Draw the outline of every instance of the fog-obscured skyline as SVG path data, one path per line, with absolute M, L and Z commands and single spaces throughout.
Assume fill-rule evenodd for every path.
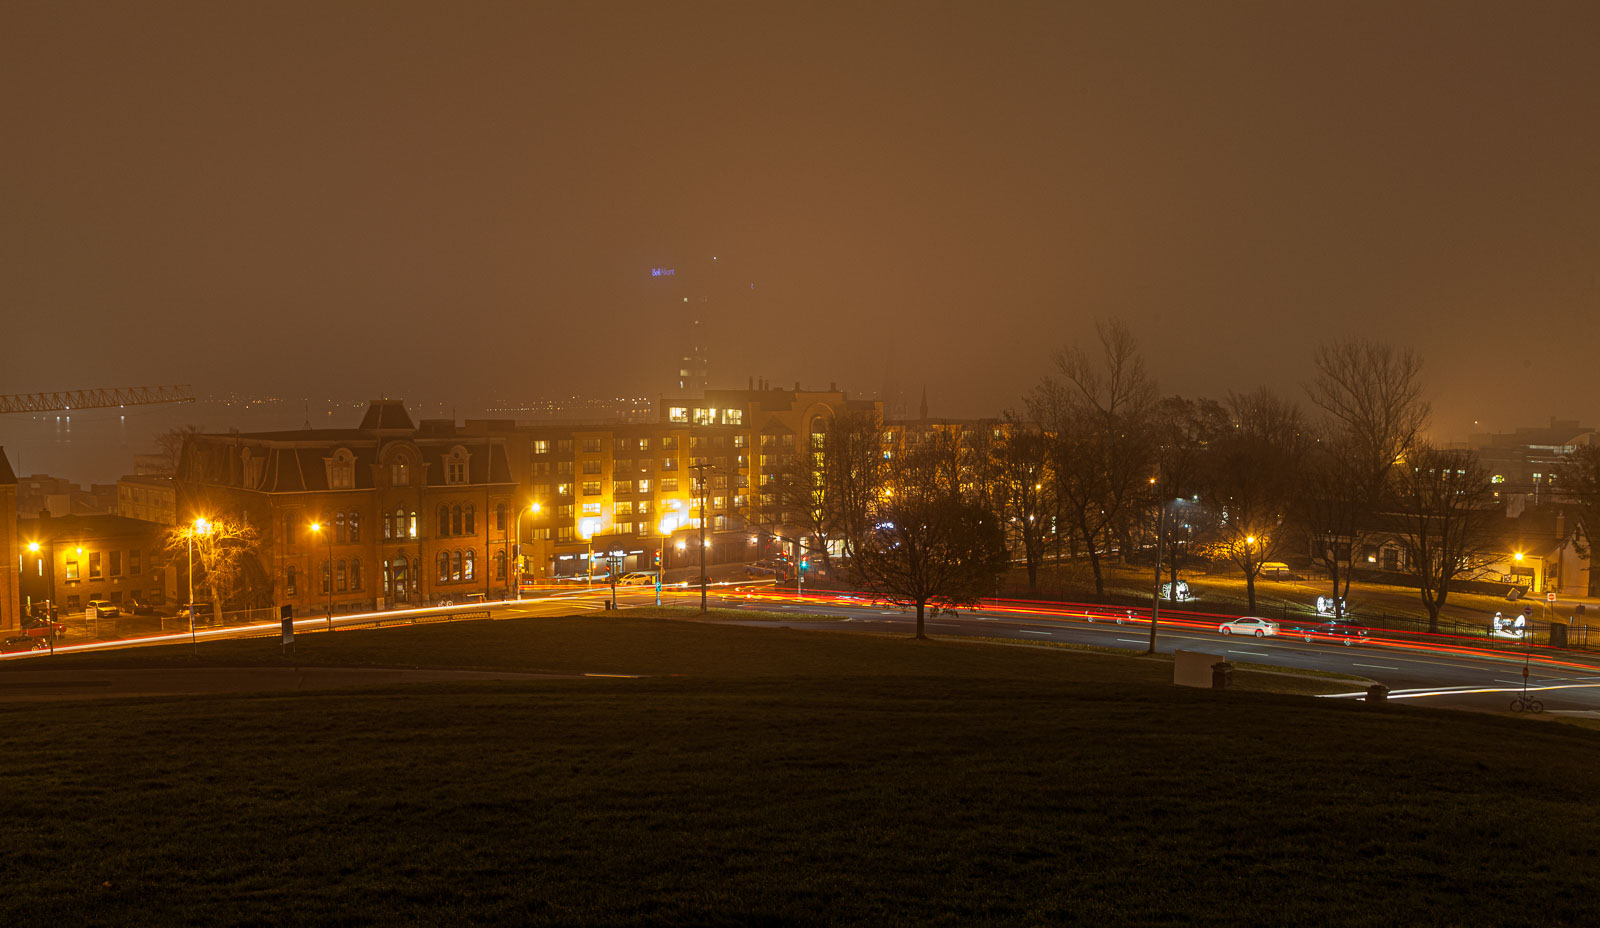
M 1359 334 L 1419 350 L 1441 438 L 1563 417 L 1600 420 L 1592 383 L 1600 299 L 1600 10 L 1595 4 L 890 4 L 811 6 L 704 4 L 531 5 L 51 3 L 0 7 L 0 111 L 10 141 L 0 183 L 0 288 L 9 329 L 0 392 L 163 382 L 319 396 L 390 395 L 474 403 L 552 395 L 655 395 L 665 390 L 688 333 L 654 267 L 704 270 L 712 255 L 741 298 L 706 314 L 712 386 L 743 386 L 750 376 L 869 394 L 884 386 L 891 339 L 902 385 L 945 415 L 986 415 L 1017 404 L 1063 344 L 1090 339 L 1095 317 L 1123 317 L 1135 331 L 1163 391 L 1213 396 L 1266 383 L 1296 397 L 1315 343 Z

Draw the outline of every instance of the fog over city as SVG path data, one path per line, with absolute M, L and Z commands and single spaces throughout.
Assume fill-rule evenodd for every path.
M 934 415 L 979 416 L 1017 407 L 1062 345 L 1091 338 L 1095 319 L 1121 318 L 1135 333 L 1163 392 L 1217 396 L 1266 384 L 1297 396 L 1316 343 L 1366 335 L 1422 354 L 1436 438 L 1600 414 L 1591 388 L 1600 301 L 1600 5 L 1550 2 L 1525 11 L 1498 4 L 840 4 L 473 4 L 468 16 L 426 3 L 319 4 L 9 4 L 0 15 L 0 116 L 7 128 L 7 170 L 0 173 L 0 287 L 9 328 L 0 393 L 153 382 L 318 400 L 388 395 L 472 409 L 543 396 L 660 396 L 691 339 L 704 342 L 712 387 L 742 387 L 751 376 L 877 395 L 893 382 L 916 397 L 925 384 Z M 691 313 L 682 294 L 721 294 Z

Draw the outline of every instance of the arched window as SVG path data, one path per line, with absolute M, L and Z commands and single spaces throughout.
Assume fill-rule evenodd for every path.
M 328 560 L 322 560 L 322 591 L 325 595 L 331 591 L 331 566 Z
M 348 525 L 349 541 L 353 543 L 360 543 L 359 512 L 353 511 L 348 514 Z
M 507 558 L 504 551 L 500 551 L 495 553 L 494 560 L 494 579 L 498 581 L 504 581 L 507 577 Z
M 462 572 L 462 554 L 459 550 L 454 553 L 452 566 L 451 577 L 452 580 L 460 580 Z
M 386 540 L 394 538 L 393 523 L 393 518 L 391 514 L 385 512 L 383 516 L 383 538 Z
M 360 591 L 362 588 L 362 564 L 359 558 L 351 559 L 350 566 L 350 589 L 354 591 Z
M 475 507 L 469 504 L 464 511 L 464 525 L 463 530 L 465 534 L 475 534 Z
M 382 584 L 382 589 L 383 593 L 386 598 L 390 596 L 392 591 L 392 583 L 391 562 L 388 558 L 381 562 Z
M 450 525 L 449 510 L 447 506 L 441 505 L 439 508 L 437 537 L 447 537 L 450 533 Z
M 451 517 L 450 526 L 452 535 L 457 535 L 462 534 L 463 529 L 462 512 L 461 507 L 458 505 L 451 508 Z
M 337 543 L 346 543 L 348 539 L 345 512 L 337 512 L 334 518 Z
M 408 537 L 413 539 L 417 537 L 418 523 L 417 513 L 413 511 L 409 515 Z
M 285 571 L 285 591 L 287 596 L 295 596 L 297 593 L 297 571 L 295 566 L 289 564 Z
M 504 532 L 507 528 L 507 505 L 502 502 L 495 505 L 495 531 Z
M 475 567 L 475 552 L 469 549 L 465 552 L 462 573 L 462 578 L 469 581 L 474 579 Z
M 395 528 L 394 539 L 402 539 L 407 537 L 406 522 L 406 514 L 404 509 L 397 509 L 395 513 Z
M 348 588 L 347 562 L 343 559 L 339 559 L 336 565 L 336 589 L 340 592 L 345 592 Z
M 438 556 L 439 568 L 439 582 L 448 582 L 450 578 L 450 565 L 451 561 L 449 552 L 441 551 Z

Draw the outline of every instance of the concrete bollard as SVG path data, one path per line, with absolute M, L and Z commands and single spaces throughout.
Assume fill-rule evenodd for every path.
M 1374 684 L 1367 689 L 1366 694 L 1365 701 L 1370 704 L 1386 704 L 1389 691 L 1387 687 L 1381 684 Z

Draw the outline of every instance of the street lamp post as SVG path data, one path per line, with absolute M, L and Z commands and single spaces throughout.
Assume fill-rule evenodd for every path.
M 512 579 L 516 587 L 516 600 L 520 602 L 522 598 L 521 583 L 521 562 L 520 547 L 521 543 L 520 520 L 525 513 L 538 514 L 541 509 L 540 504 L 536 502 L 526 507 L 519 507 L 515 524 L 515 535 Z
M 328 558 L 326 564 L 325 580 L 327 584 L 328 600 L 327 628 L 330 633 L 333 629 L 331 621 L 334 609 L 334 567 L 332 555 L 332 534 L 319 522 L 312 522 L 309 527 L 312 532 L 321 534 L 327 539 Z
M 191 644 L 197 656 L 197 637 L 195 625 L 195 602 L 193 585 L 194 581 L 193 560 L 193 544 L 195 534 L 208 535 L 210 528 L 210 524 L 205 518 L 196 518 L 187 534 L 188 560 L 188 583 L 189 619 L 191 627 Z

